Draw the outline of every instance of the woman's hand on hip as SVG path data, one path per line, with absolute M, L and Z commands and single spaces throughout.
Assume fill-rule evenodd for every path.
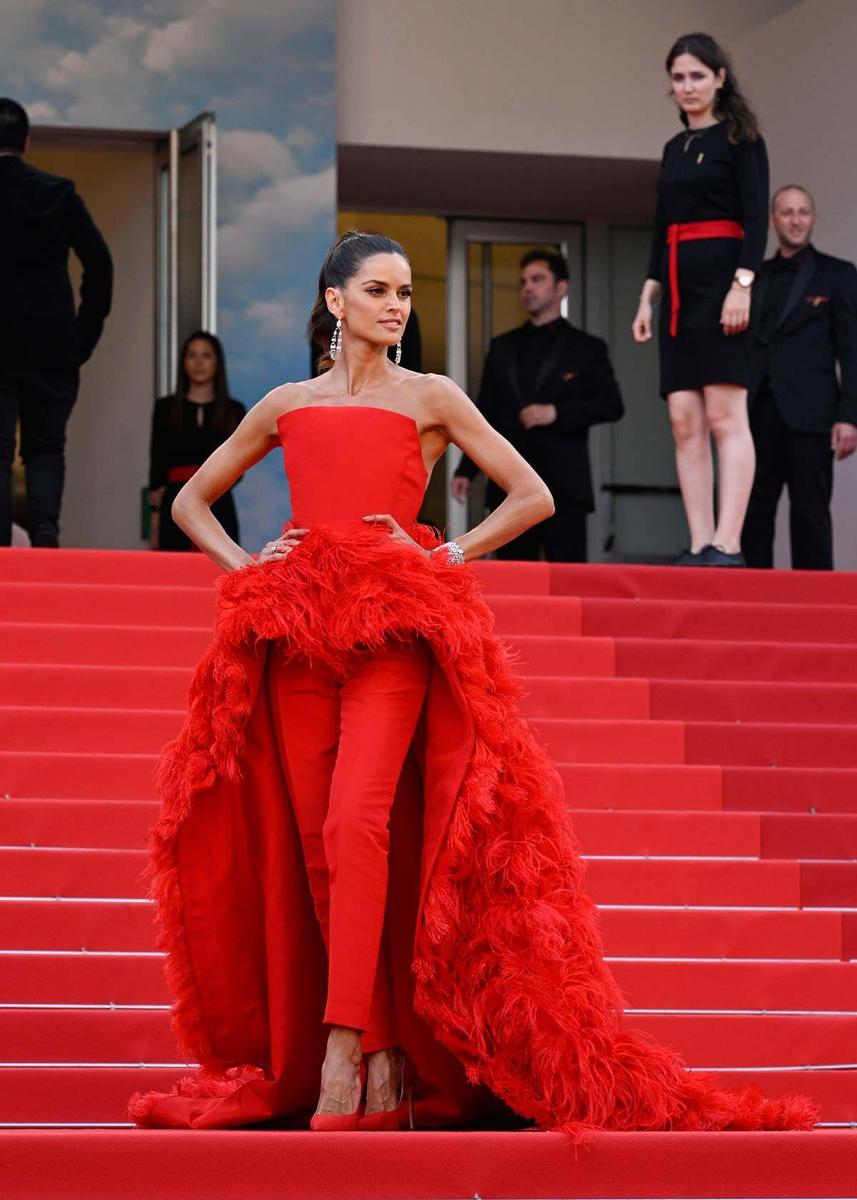
M 390 540 L 415 548 L 426 556 L 430 555 L 430 551 L 421 546 L 405 532 L 390 514 L 371 514 L 363 517 L 363 521 L 369 524 L 384 525 L 390 530 Z
M 652 304 L 646 300 L 641 300 L 632 325 L 632 332 L 635 341 L 639 343 L 647 342 L 652 336 Z
M 300 541 L 309 531 L 305 529 L 296 529 L 292 528 L 285 531 L 279 538 L 269 542 L 262 549 L 258 557 L 258 563 L 262 563 L 281 559 L 289 554 L 298 545 Z
M 750 317 L 751 297 L 749 289 L 744 289 L 734 285 L 728 292 L 724 301 L 720 321 L 725 335 L 732 335 L 740 333 L 747 329 Z

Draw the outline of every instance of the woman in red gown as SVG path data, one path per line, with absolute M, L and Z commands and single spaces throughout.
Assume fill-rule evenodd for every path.
M 756 1092 L 726 1093 L 688 1072 L 676 1054 L 623 1024 L 621 995 L 604 962 L 595 909 L 582 888 L 582 868 L 556 773 L 517 710 L 519 689 L 474 576 L 462 562 L 496 549 L 553 511 L 544 483 L 449 379 L 406 371 L 387 360 L 387 348 L 399 342 L 410 308 L 411 272 L 402 247 L 379 235 L 351 233 L 335 242 L 322 269 L 312 328 L 336 360 L 317 380 L 278 387 L 260 402 L 178 495 L 173 515 L 195 543 L 222 567 L 215 638 L 194 675 L 185 727 L 161 758 L 158 781 L 164 804 L 152 837 L 152 872 L 179 1046 L 202 1066 L 169 1094 L 135 1095 L 129 1110 L 139 1125 L 214 1128 L 266 1123 L 344 1129 L 398 1128 L 403 1085 L 411 1123 L 423 1128 L 530 1121 L 548 1129 L 691 1129 L 808 1127 L 815 1107 L 798 1096 L 769 1101 Z M 229 539 L 209 510 L 242 473 L 277 445 L 283 448 L 294 517 L 256 561 Z M 507 500 L 484 521 L 452 544 L 415 522 L 430 473 L 453 441 L 507 492 Z

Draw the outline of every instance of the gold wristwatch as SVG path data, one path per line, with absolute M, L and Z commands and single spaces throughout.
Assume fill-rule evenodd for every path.
M 735 273 L 733 278 L 735 283 L 744 290 L 749 290 L 752 286 L 755 277 L 754 272 L 748 270 L 738 269 Z

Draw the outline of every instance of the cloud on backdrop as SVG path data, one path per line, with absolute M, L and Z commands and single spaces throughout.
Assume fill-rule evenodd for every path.
M 70 0 L 61 6 L 47 0 L 3 0 L 3 34 L 0 51 L 3 90 L 25 104 L 34 123 L 117 128 L 164 128 L 183 124 L 203 109 L 215 112 L 218 124 L 219 192 L 218 198 L 219 330 L 226 346 L 232 392 L 249 407 L 276 383 L 307 377 L 309 356 L 303 332 L 314 296 L 319 264 L 335 232 L 334 0 Z M 273 454 L 250 472 L 236 492 L 245 546 L 254 550 L 276 530 L 288 510 L 280 463 Z

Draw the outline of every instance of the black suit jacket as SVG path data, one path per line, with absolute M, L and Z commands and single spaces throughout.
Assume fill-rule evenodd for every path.
M 787 427 L 800 432 L 828 433 L 835 422 L 844 421 L 857 425 L 857 271 L 853 263 L 821 253 L 811 245 L 800 263 L 783 310 L 768 342 L 759 334 L 757 318 L 750 405 L 764 380 L 769 380 L 779 414 Z M 755 318 L 761 317 L 772 259 L 764 264 L 754 298 Z M 841 378 L 837 378 L 837 362 Z
M 604 341 L 562 321 L 547 349 L 532 395 L 524 395 L 520 386 L 517 367 L 518 354 L 527 327 L 518 328 L 492 339 L 486 359 L 477 405 L 491 424 L 517 448 L 524 458 L 537 470 L 555 496 L 580 504 L 590 510 L 594 507 L 587 434 L 591 425 L 619 420 L 625 409 Z M 529 403 L 554 403 L 558 414 L 556 423 L 525 431 L 517 414 Z M 472 479 L 480 469 L 465 455 L 455 473 Z M 502 501 L 503 491 L 490 481 L 485 499 L 491 508 Z
M 112 260 L 106 244 L 71 181 L 34 168 L 17 155 L 0 155 L 0 363 L 17 369 L 64 370 L 76 367 L 90 356 L 100 336 L 112 299 Z M 75 312 L 74 294 L 68 272 L 69 249 L 74 251 L 83 268 L 79 310 Z

